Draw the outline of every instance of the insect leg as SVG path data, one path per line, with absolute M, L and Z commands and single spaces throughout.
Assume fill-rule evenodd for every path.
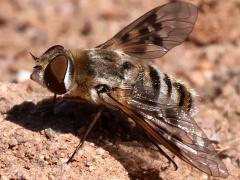
M 58 95 L 54 94 L 52 103 L 53 105 L 53 107 L 56 103 L 57 96 Z
M 82 138 L 81 138 L 80 142 L 71 156 L 67 162 L 67 164 L 71 162 L 78 151 L 83 145 L 87 136 L 96 123 L 99 119 L 104 109 L 103 107 L 100 107 L 97 113 L 94 117 L 92 121 L 87 128 L 84 133 Z
M 176 164 L 172 158 L 167 155 L 167 153 L 165 153 L 159 145 L 148 135 L 147 136 L 149 140 L 150 140 L 152 144 L 156 146 L 156 147 L 163 156 L 170 162 L 174 165 L 174 169 L 177 170 L 178 168 L 177 164 Z

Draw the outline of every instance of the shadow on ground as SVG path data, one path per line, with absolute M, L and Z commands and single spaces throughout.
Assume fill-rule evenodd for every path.
M 84 129 L 88 124 L 95 113 L 95 107 L 89 104 L 74 102 L 63 102 L 53 108 L 51 99 L 45 99 L 36 105 L 31 102 L 23 102 L 22 104 L 13 106 L 7 113 L 7 120 L 18 124 L 27 129 L 38 132 L 49 128 L 62 133 L 71 133 L 77 136 L 81 136 L 84 132 L 84 130 L 79 133 L 78 129 Z M 133 167 L 131 166 L 137 162 L 142 162 L 146 161 L 136 154 L 124 150 L 119 148 L 116 149 L 117 146 L 113 146 L 120 142 L 129 142 L 130 146 L 132 141 L 138 141 L 140 146 L 150 147 L 151 145 L 142 129 L 138 127 L 128 118 L 125 115 L 118 111 L 106 110 L 102 115 L 100 121 L 95 125 L 87 139 L 87 140 L 105 149 L 116 159 L 122 164 L 129 174 L 130 178 L 135 179 L 139 178 L 144 179 L 151 177 L 154 179 L 159 179 L 159 170 L 149 168 L 144 170 L 140 167 Z M 109 143 L 105 143 L 105 141 L 111 142 L 114 145 L 109 145 Z M 136 162 L 132 162 L 134 158 Z M 162 168 L 163 172 L 166 168 Z

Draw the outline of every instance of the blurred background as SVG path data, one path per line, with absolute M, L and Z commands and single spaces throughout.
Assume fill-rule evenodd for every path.
M 180 79 L 200 95 L 199 110 L 196 120 L 215 144 L 223 158 L 223 159 L 232 175 L 230 179 L 240 178 L 240 104 L 240 0 L 188 0 L 199 8 L 199 16 L 193 32 L 187 41 L 182 45 L 175 48 L 162 58 L 156 62 L 160 69 L 166 72 L 176 78 Z M 94 47 L 106 41 L 131 22 L 146 12 L 155 7 L 171 1 L 161 0 L 110 0 L 106 1 L 100 0 L 10 0 L 0 0 L 0 81 L 2 87 L 10 83 L 14 83 L 16 88 L 13 93 L 22 93 L 21 90 L 27 87 L 29 94 L 36 92 L 42 92 L 40 87 L 29 80 L 29 75 L 34 65 L 29 52 L 39 56 L 52 45 L 58 44 L 62 45 L 66 48 L 89 48 Z M 23 96 L 22 100 L 31 98 Z M 11 87 L 7 92 L 11 94 Z M 0 94 L 2 96 L 6 96 L 6 94 Z M 14 97 L 14 94 L 9 96 Z

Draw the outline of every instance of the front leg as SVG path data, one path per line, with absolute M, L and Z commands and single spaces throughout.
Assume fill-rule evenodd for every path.
M 105 108 L 102 106 L 101 105 L 98 109 L 96 114 L 93 119 L 88 126 L 83 135 L 80 141 L 80 142 L 71 156 L 67 162 L 67 164 L 71 162 L 76 154 L 83 145 L 85 141 L 87 136 L 90 132 L 94 126 L 101 116 L 102 113 Z
M 83 145 L 85 141 L 87 136 L 90 132 L 96 123 L 100 118 L 103 111 L 104 111 L 105 107 L 104 105 L 99 105 L 98 110 L 97 108 L 97 112 L 90 124 L 88 126 L 84 133 L 82 138 L 81 139 L 78 145 L 73 153 L 67 162 L 67 164 L 71 162 L 76 154 Z M 105 93 L 109 91 L 109 89 L 107 85 L 99 85 L 95 87 L 95 90 L 99 97 L 100 97 L 100 95 Z M 68 96 L 67 98 L 69 98 Z

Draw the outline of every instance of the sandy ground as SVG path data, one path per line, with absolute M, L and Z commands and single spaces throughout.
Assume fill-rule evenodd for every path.
M 219 179 L 209 177 L 170 154 L 179 166 L 177 172 L 166 160 L 146 139 L 142 130 L 134 125 L 132 121 L 119 112 L 106 112 L 88 137 L 84 147 L 80 150 L 74 161 L 67 166 L 66 162 L 79 142 L 78 136 L 82 134 L 85 126 L 96 110 L 88 104 L 68 102 L 56 107 L 53 112 L 38 112 L 39 108 L 51 104 L 51 94 L 30 80 L 29 75 L 34 64 L 28 52 L 39 55 L 51 45 L 60 44 L 68 48 L 86 48 L 93 47 L 105 41 L 130 22 L 152 8 L 167 2 L 162 0 L 147 1 L 141 0 L 111 0 L 105 1 L 93 0 L 89 1 L 83 0 L 55 0 L 51 1 L 43 0 L 28 0 L 16 1 L 0 0 L 0 25 L 0 144 L 0 179 L 141 179 L 185 179 L 189 180 L 202 179 Z M 213 142 L 229 171 L 230 175 L 227 179 L 240 179 L 240 89 L 240 5 L 239 0 L 222 1 L 218 0 L 192 0 L 191 2 L 198 6 L 200 14 L 194 31 L 187 42 L 171 51 L 160 60 L 156 61 L 160 69 L 181 80 L 197 91 L 200 96 L 199 111 L 196 120 Z

